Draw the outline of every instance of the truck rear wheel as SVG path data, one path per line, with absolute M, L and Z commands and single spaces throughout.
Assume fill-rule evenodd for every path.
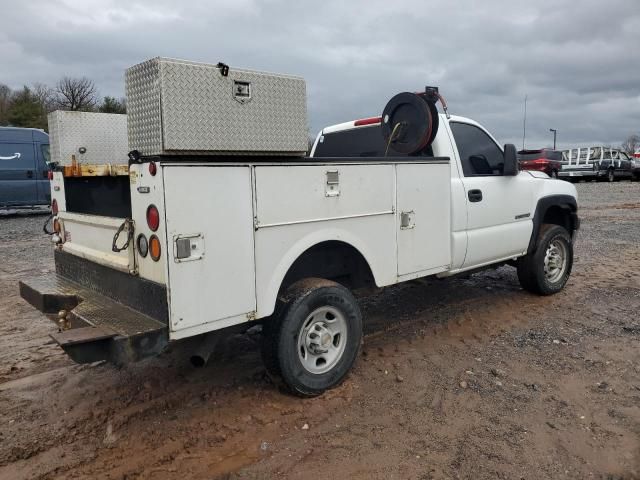
M 559 292 L 565 285 L 570 275 L 573 261 L 573 245 L 568 231 L 561 226 L 546 224 L 542 226 L 534 252 L 519 259 L 517 265 L 517 271 L 520 284 L 525 290 L 542 295 L 550 295 Z
M 331 281 L 313 278 L 300 281 L 293 285 L 279 298 L 274 317 L 267 321 L 263 328 L 263 342 L 262 353 L 264 362 L 268 372 L 279 380 L 294 394 L 307 397 L 316 396 L 340 384 L 353 366 L 358 353 L 362 338 L 362 317 L 357 303 L 350 291 L 343 286 Z

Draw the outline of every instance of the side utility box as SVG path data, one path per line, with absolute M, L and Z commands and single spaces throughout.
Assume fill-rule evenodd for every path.
M 304 78 L 236 69 L 222 64 L 214 65 L 162 58 L 155 58 L 129 68 L 125 76 L 128 114 L 129 119 L 128 130 L 130 150 L 139 150 L 142 156 L 169 155 L 288 155 L 303 156 L 307 148 L 306 93 Z

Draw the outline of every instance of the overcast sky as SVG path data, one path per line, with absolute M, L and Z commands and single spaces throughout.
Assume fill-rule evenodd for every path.
M 550 145 L 552 138 L 549 128 L 557 128 L 559 147 L 600 143 L 619 145 L 629 134 L 640 133 L 640 0 L 585 0 L 473 1 L 325 0 L 320 2 L 265 0 L 204 1 L 128 0 L 0 0 L 0 82 L 14 88 L 37 82 L 53 85 L 62 76 L 86 76 L 95 81 L 102 95 L 124 96 L 124 68 L 152 57 L 163 56 L 215 63 L 222 61 L 232 66 L 300 75 L 307 80 L 309 122 L 313 135 L 323 126 L 380 113 L 388 99 L 400 91 L 416 91 L 427 85 L 439 85 L 452 113 L 471 117 L 485 125 L 501 141 L 522 146 L 524 97 L 528 94 L 526 147 L 531 148 Z

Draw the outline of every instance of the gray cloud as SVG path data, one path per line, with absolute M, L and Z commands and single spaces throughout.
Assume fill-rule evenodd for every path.
M 471 117 L 488 127 L 500 141 L 522 144 L 523 99 L 528 94 L 527 147 L 546 146 L 552 141 L 548 128 L 558 128 L 560 147 L 599 142 L 618 145 L 630 134 L 640 130 L 640 7 L 636 0 L 581 0 L 497 1 L 349 1 L 326 0 L 322 2 L 254 0 L 172 2 L 165 0 L 31 0 L 27 2 L 0 1 L 3 23 L 0 35 L 0 82 L 15 87 L 36 82 L 54 84 L 62 75 L 85 75 L 94 80 L 103 94 L 122 96 L 124 68 L 156 55 L 210 62 L 222 61 L 235 66 L 302 75 L 307 79 L 310 124 L 313 134 L 323 126 L 379 113 L 389 97 L 400 91 L 421 89 L 425 85 L 439 85 L 453 113 Z

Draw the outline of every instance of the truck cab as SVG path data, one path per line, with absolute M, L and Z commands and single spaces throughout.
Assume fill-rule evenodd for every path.
M 566 218 L 567 230 L 576 232 L 578 222 L 575 210 L 577 194 L 574 186 L 561 182 L 553 182 L 544 172 L 522 171 L 510 176 L 504 169 L 504 150 L 490 133 L 476 121 L 463 117 L 440 114 L 438 133 L 433 143 L 423 155 L 451 158 L 451 237 L 452 253 L 450 270 L 438 275 L 446 276 L 517 257 L 526 253 L 544 217 L 543 205 L 558 202 L 565 209 L 557 214 Z M 314 158 L 340 156 L 384 156 L 385 148 L 382 135 L 380 117 L 371 117 L 322 128 L 317 136 L 310 154 Z M 416 162 L 420 157 L 413 157 Z
M 42 130 L 30 128 L 0 127 L 0 208 L 15 207 L 26 207 L 40 205 L 48 205 L 51 199 L 49 182 L 48 178 L 49 170 L 48 164 L 49 158 L 49 135 Z

